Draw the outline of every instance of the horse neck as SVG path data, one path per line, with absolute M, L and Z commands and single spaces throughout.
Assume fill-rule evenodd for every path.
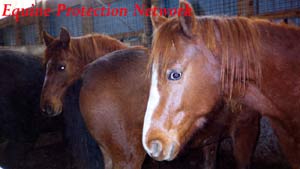
M 299 73 L 300 75 L 300 56 L 299 58 L 300 48 L 299 42 L 300 36 L 300 28 L 289 27 L 282 25 L 278 25 L 267 23 L 258 23 L 257 27 L 260 32 L 261 47 L 260 48 L 259 57 L 261 65 L 262 76 L 260 89 L 255 92 L 262 94 L 261 98 L 266 97 L 260 102 L 265 104 L 263 105 L 271 105 L 267 108 L 276 107 L 280 110 L 284 110 L 290 113 L 300 110 L 299 96 L 300 97 L 297 86 L 299 86 L 300 78 Z M 262 112 L 266 115 L 272 116 L 276 116 L 275 110 L 268 109 Z M 280 114 L 281 116 L 284 114 Z
M 107 48 L 103 48 L 103 45 L 106 45 L 104 44 L 100 44 L 96 46 L 95 50 L 95 54 L 91 56 L 91 58 L 86 62 L 89 63 L 109 53 L 119 50 L 128 48 L 129 47 L 122 43 L 118 43 L 113 46 Z
M 264 74 L 269 72 L 273 72 L 275 76 L 272 78 L 278 78 L 278 75 L 288 72 L 293 68 L 293 73 L 300 73 L 299 65 L 300 63 L 300 56 L 299 58 L 300 48 L 299 42 L 300 36 L 300 29 L 295 27 L 289 27 L 285 25 L 279 25 L 267 23 L 258 23 L 257 26 L 260 32 L 260 43 L 261 45 L 259 49 L 259 53 L 261 61 L 261 67 Z
M 288 27 L 286 26 L 273 24 L 265 21 L 244 19 L 240 20 L 236 19 L 236 20 L 229 20 L 228 23 L 237 27 L 236 29 L 240 31 L 240 34 L 236 34 L 237 31 L 232 32 L 232 29 L 225 29 L 223 30 L 219 29 L 222 39 L 215 38 L 218 40 L 216 41 L 221 41 L 215 49 L 219 59 L 222 64 L 221 68 L 222 78 L 222 85 L 224 92 L 228 92 L 230 98 L 235 90 L 243 92 L 245 88 L 244 88 L 247 82 L 253 83 L 259 87 L 264 84 L 269 83 L 272 79 L 274 84 L 278 84 L 278 80 L 276 83 L 276 78 L 281 77 L 277 75 L 284 75 L 284 72 L 289 72 L 292 70 L 287 65 L 291 65 L 292 67 L 296 67 L 295 63 L 300 64 L 300 58 L 297 56 L 300 52 L 300 47 L 298 42 L 300 38 L 300 29 Z M 300 69 L 297 67 L 297 73 L 300 73 Z M 232 24 L 233 21 L 240 24 Z M 228 34 L 232 36 L 223 36 Z M 270 89 L 273 86 L 269 86 Z
M 300 37 L 300 29 L 295 27 L 291 27 L 286 25 L 282 25 L 274 24 L 266 22 L 258 22 L 257 25 L 260 35 L 260 42 L 261 46 L 260 49 L 262 57 L 263 60 L 266 56 L 268 60 L 269 58 L 270 57 L 274 58 L 275 57 L 291 57 L 295 59 L 296 59 L 300 58 L 295 56 L 298 55 L 300 51 L 299 41 Z
M 81 71 L 82 72 L 85 66 L 90 63 L 99 58 L 105 55 L 114 51 L 123 49 L 128 48 L 126 45 L 114 39 L 105 40 L 101 39 L 95 39 L 90 39 L 89 44 L 87 47 L 86 44 L 78 45 L 79 47 L 80 45 L 80 49 L 76 49 L 76 52 L 78 67 Z M 79 43 L 85 43 L 87 42 L 83 41 Z M 81 47 L 84 46 L 86 47 Z

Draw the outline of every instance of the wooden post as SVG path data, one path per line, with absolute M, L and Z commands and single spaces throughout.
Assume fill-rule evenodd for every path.
M 146 47 L 151 47 L 151 45 L 152 37 L 151 39 L 152 33 L 152 26 L 151 22 L 150 17 L 144 16 L 144 32 L 142 36 L 142 44 Z M 151 0 L 144 0 L 142 1 L 145 6 L 145 8 L 150 8 L 152 3 L 151 4 Z
M 152 5 L 153 5 L 157 7 L 161 6 L 159 4 L 159 2 L 161 0 L 151 0 Z M 164 1 L 166 0 L 162 0 Z
M 38 32 L 37 34 L 37 38 L 36 36 L 37 41 L 36 44 L 43 44 L 43 37 L 42 32 L 44 28 L 43 23 L 43 16 L 36 16 L 36 19 L 35 24 Z M 42 3 L 46 3 L 42 1 L 38 2 L 36 1 L 38 0 L 35 0 L 35 5 L 37 8 L 41 8 L 43 7 Z
M 87 34 L 93 32 L 94 32 L 93 21 L 93 17 L 87 16 L 83 16 L 82 19 L 82 28 L 83 34 Z M 81 5 L 86 7 L 87 8 L 93 7 L 93 1 L 89 0 L 81 0 Z
M 15 38 L 16 44 L 14 45 L 18 46 L 21 46 L 24 40 L 23 41 L 22 34 L 22 29 L 20 23 L 15 21 L 13 26 L 14 28 L 15 34 Z
M 237 4 L 237 8 L 238 10 L 237 15 L 242 16 L 240 15 L 247 16 L 253 16 L 255 14 L 254 9 L 254 1 L 252 0 L 238 0 Z

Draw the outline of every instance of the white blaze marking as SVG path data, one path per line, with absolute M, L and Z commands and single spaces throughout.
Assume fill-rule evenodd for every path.
M 152 119 L 153 114 L 155 110 L 159 103 L 160 97 L 158 89 L 158 69 L 157 65 L 154 64 L 152 68 L 152 74 L 150 92 L 149 97 L 147 105 L 146 113 L 145 113 L 143 129 L 142 140 L 143 146 L 147 153 L 150 154 L 151 152 L 147 146 L 146 137 L 149 130 Z

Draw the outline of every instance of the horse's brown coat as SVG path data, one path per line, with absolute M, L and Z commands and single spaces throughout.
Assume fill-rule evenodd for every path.
M 158 28 L 154 37 L 152 54 L 150 60 L 150 65 L 159 65 L 158 90 L 161 96 L 159 104 L 154 111 L 151 126 L 148 133 L 155 128 L 154 124 L 159 124 L 159 119 L 161 114 L 171 119 L 178 109 L 188 112 L 187 120 L 183 124 L 169 129 L 178 134 L 179 144 L 195 130 L 195 124 L 196 120 L 209 114 L 220 101 L 225 100 L 231 108 L 235 109 L 242 105 L 247 106 L 269 117 L 278 137 L 283 151 L 294 169 L 299 168 L 300 150 L 300 101 L 300 71 L 299 67 L 300 59 L 299 55 L 300 51 L 299 41 L 300 37 L 300 29 L 293 26 L 275 24 L 262 20 L 239 17 L 188 17 L 180 16 L 167 21 Z M 171 102 L 170 94 L 184 88 L 186 89 L 180 97 L 181 102 L 173 104 L 174 109 L 164 113 L 166 102 Z M 166 72 L 175 68 L 182 71 L 182 79 L 173 83 L 166 81 Z M 171 133 L 162 130 L 156 136 L 148 134 L 147 141 L 158 137 L 162 140 L 167 139 Z M 181 2 L 180 6 L 185 6 L 188 2 Z
M 147 90 L 149 85 L 148 81 L 145 77 L 144 70 L 148 58 L 145 49 L 128 49 L 127 50 L 113 53 L 109 55 L 114 57 L 103 58 L 89 65 L 86 70 L 83 76 L 83 83 L 80 95 L 80 108 L 89 130 L 99 144 L 102 151 L 106 157 L 105 162 L 106 168 L 121 168 L 136 169 L 141 168 L 145 153 L 141 145 L 141 141 L 142 124 L 144 115 L 143 113 L 147 99 Z M 134 52 L 127 52 L 130 50 Z

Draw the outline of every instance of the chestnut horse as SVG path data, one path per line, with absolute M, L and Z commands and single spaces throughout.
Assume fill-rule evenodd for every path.
M 168 160 L 174 158 L 179 150 L 196 130 L 204 126 L 208 115 L 222 102 L 226 102 L 228 107 L 235 110 L 240 105 L 244 105 L 257 111 L 268 117 L 277 136 L 282 149 L 293 169 L 299 169 L 300 165 L 300 87 L 300 56 L 300 29 L 296 27 L 271 23 L 263 20 L 240 17 L 196 17 L 189 3 L 181 0 L 180 7 L 190 9 L 190 16 L 179 16 L 162 23 L 158 28 L 154 36 L 153 45 L 150 61 L 152 76 L 150 94 L 144 122 L 143 135 L 143 146 L 149 155 L 158 156 L 162 159 Z
M 145 154 L 141 141 L 144 113 L 146 106 L 150 84 L 150 80 L 146 73 L 148 58 L 147 51 L 139 47 L 116 51 L 98 59 L 87 66 L 82 77 L 82 87 L 80 93 L 80 108 L 86 123 L 87 127 L 100 146 L 105 158 L 105 168 L 121 168 L 140 169 L 143 162 Z M 246 116 L 235 116 L 227 110 L 215 112 L 224 115 L 222 116 L 213 114 L 208 120 L 206 130 L 198 131 L 188 147 L 196 147 L 206 142 L 217 142 L 225 136 L 232 135 L 235 143 L 234 148 L 239 168 L 246 168 L 249 166 L 251 155 L 254 149 L 259 128 L 259 116 L 257 112 L 248 109 Z M 217 144 L 212 144 L 205 148 L 205 164 L 206 168 L 215 168 L 216 148 Z M 235 130 L 237 127 L 239 131 Z
M 45 32 L 43 32 L 44 37 L 44 41 L 46 45 L 45 56 L 46 71 L 46 75 L 42 90 L 40 105 L 41 109 L 45 112 L 50 116 L 54 116 L 60 114 L 62 110 L 63 101 L 62 101 L 66 92 L 67 88 L 71 86 L 75 81 L 79 79 L 86 65 L 94 60 L 99 57 L 116 50 L 127 48 L 127 46 L 117 40 L 105 35 L 99 34 L 94 34 L 86 35 L 81 37 L 71 38 L 69 32 L 64 28 L 62 28 L 60 34 L 59 38 L 56 39 L 51 36 Z
M 72 164 L 78 166 L 86 168 L 94 168 L 101 165 L 102 161 L 102 157 L 97 145 L 88 132 L 85 126 L 79 110 L 78 95 L 81 86 L 72 83 L 79 79 L 85 65 L 98 57 L 102 56 L 105 54 L 118 49 L 126 48 L 125 45 L 117 40 L 105 35 L 97 34 L 86 35 L 86 36 L 75 38 L 71 38 L 69 32 L 64 28 L 62 28 L 59 37 L 56 39 L 45 32 L 43 32 L 46 47 L 45 54 L 46 74 L 40 101 L 42 110 L 49 116 L 54 116 L 59 115 L 62 110 L 62 105 L 64 101 L 63 114 L 65 125 L 66 138 L 68 141 L 68 149 L 72 154 L 74 161 Z M 97 158 L 92 162 L 88 161 Z

